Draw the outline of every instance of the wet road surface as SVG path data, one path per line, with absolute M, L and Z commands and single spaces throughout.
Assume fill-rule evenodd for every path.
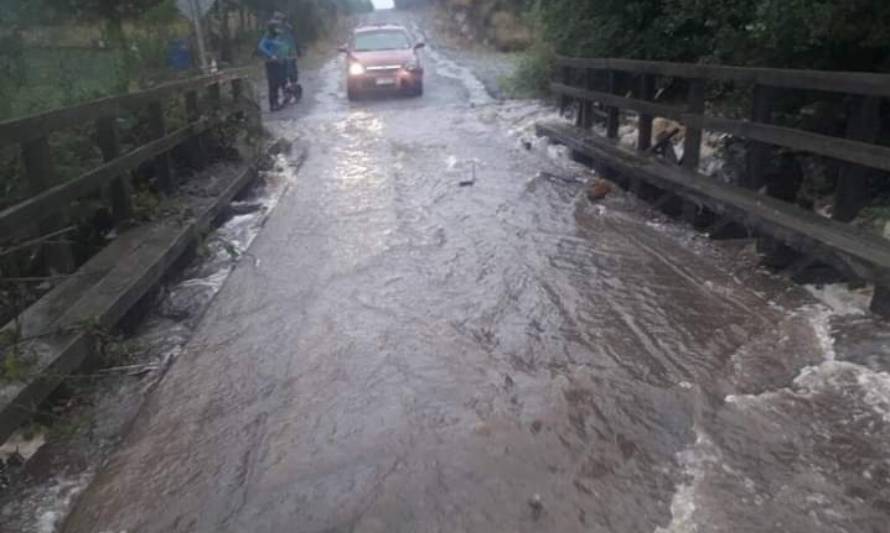
M 890 514 L 890 381 L 878 343 L 834 342 L 838 321 L 866 332 L 852 339 L 873 338 L 877 327 L 868 317 L 842 317 L 766 276 L 740 280 L 730 259 L 678 225 L 660 223 L 633 199 L 618 192 L 599 205 L 588 204 L 574 178 L 584 173 L 539 144 L 527 151 L 520 141 L 534 118 L 548 112 L 534 104 L 492 102 L 460 63 L 444 56 L 433 45 L 427 54 L 427 94 L 421 99 L 384 98 L 350 104 L 345 99 L 339 58 L 315 73 L 305 106 L 275 117 L 271 126 L 281 133 L 310 140 L 311 153 L 299 176 L 214 301 L 193 338 L 149 399 L 126 439 L 77 504 L 64 531 L 211 532 L 825 531 L 884 531 Z

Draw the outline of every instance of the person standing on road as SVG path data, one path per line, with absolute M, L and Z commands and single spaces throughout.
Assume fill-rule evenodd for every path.
M 286 91 L 289 97 L 296 101 L 300 99 L 302 95 L 302 88 L 299 83 L 299 74 L 297 62 L 297 57 L 302 55 L 302 51 L 296 40 L 293 27 L 289 22 L 285 14 L 280 12 L 276 12 L 272 20 L 279 28 L 281 33 L 281 38 L 284 44 Z
M 284 87 L 287 79 L 286 50 L 286 44 L 281 35 L 280 29 L 277 24 L 270 23 L 258 46 L 258 50 L 265 60 L 266 73 L 268 85 L 270 111 L 277 111 L 282 107 L 279 100 L 280 94 Z

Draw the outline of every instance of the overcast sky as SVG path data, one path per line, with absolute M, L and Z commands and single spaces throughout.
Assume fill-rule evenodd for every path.
M 372 0 L 373 4 L 374 4 L 376 9 L 388 9 L 393 7 L 393 0 Z

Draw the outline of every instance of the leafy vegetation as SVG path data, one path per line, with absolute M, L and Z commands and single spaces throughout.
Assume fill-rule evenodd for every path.
M 21 335 L 20 331 L 17 327 L 0 331 L 0 383 L 20 382 L 29 376 L 36 362 L 36 358 L 34 354 L 26 351 L 22 348 Z
M 536 0 L 530 11 L 539 24 L 542 38 L 560 52 L 572 55 L 630 57 L 634 58 L 784 67 L 890 71 L 890 3 L 881 0 Z

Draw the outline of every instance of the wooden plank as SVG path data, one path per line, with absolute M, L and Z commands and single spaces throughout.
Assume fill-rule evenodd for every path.
M 4 146 L 38 139 L 54 131 L 93 121 L 107 115 L 119 115 L 124 111 L 143 107 L 153 101 L 162 100 L 189 90 L 199 89 L 215 82 L 221 83 L 238 78 L 244 78 L 252 71 L 252 67 L 244 67 L 184 81 L 173 82 L 135 93 L 104 98 L 76 106 L 54 110 L 27 117 L 0 122 L 0 146 Z
M 154 161 L 156 181 L 160 190 L 166 194 L 172 193 L 174 188 L 173 166 L 171 160 L 170 152 L 166 152 L 157 156 Z M 167 130 L 164 110 L 162 102 L 159 100 L 149 104 L 149 127 L 151 131 L 151 135 L 156 139 L 161 139 L 166 136 Z
M 578 88 L 555 82 L 550 84 L 551 91 L 557 94 L 567 95 L 577 99 L 599 102 L 605 105 L 631 110 L 638 113 L 667 118 L 678 121 L 683 121 L 689 118 L 682 108 L 615 95 L 600 91 Z
M 112 204 L 112 214 L 116 223 L 120 224 L 132 218 L 133 211 L 131 197 L 130 179 L 128 172 L 123 172 L 112 179 L 108 185 Z M 107 163 L 113 161 L 120 156 L 120 144 L 116 118 L 111 116 L 100 118 L 96 123 L 97 141 L 103 156 L 103 160 Z
M 860 210 L 868 204 L 869 198 L 868 182 L 870 177 L 874 172 L 866 167 L 855 165 L 846 165 L 842 168 L 835 194 L 835 200 L 832 215 L 834 219 L 845 222 L 852 221 L 858 214 Z M 847 137 L 854 140 L 872 143 L 878 140 L 881 129 L 881 100 L 876 97 L 859 97 L 853 103 L 847 126 Z
M 607 58 L 580 58 L 560 56 L 556 60 L 557 66 L 572 68 L 590 68 L 604 70 L 615 70 L 672 77 L 705 79 L 713 81 L 725 81 L 766 85 L 777 87 L 879 96 L 890 96 L 890 75 L 858 72 L 832 71 L 819 71 L 796 69 L 758 68 L 662 62 Z
M 53 216 L 57 210 L 65 206 L 72 200 L 95 191 L 110 182 L 121 173 L 131 170 L 143 162 L 171 149 L 191 137 L 207 129 L 208 124 L 205 120 L 172 132 L 163 138 L 151 142 L 127 154 L 105 164 L 76 178 L 52 187 L 39 194 L 0 212 L 0 234 L 10 232 L 20 224 L 37 221 Z
M 841 270 L 883 286 L 890 286 L 890 241 L 848 225 L 834 221 L 779 200 L 760 195 L 753 191 L 723 183 L 712 178 L 660 163 L 654 159 L 626 149 L 607 139 L 561 124 L 538 124 L 538 134 L 546 135 L 576 151 L 580 152 L 625 175 L 638 177 L 662 189 L 677 193 L 720 214 L 729 216 L 736 220 Z
M 638 136 L 637 149 L 640 151 L 648 151 L 651 146 L 652 142 L 653 124 L 654 116 L 648 113 L 640 113 L 638 120 Z M 645 102 L 651 101 L 655 94 L 655 77 L 648 74 L 644 74 L 640 76 L 638 92 L 638 99 Z

